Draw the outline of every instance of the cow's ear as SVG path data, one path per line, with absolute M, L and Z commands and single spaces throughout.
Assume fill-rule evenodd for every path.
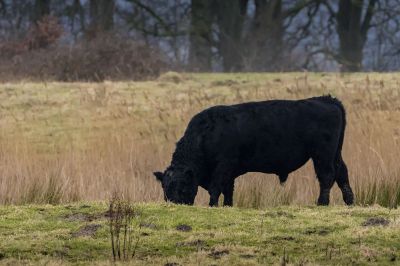
M 159 172 L 153 172 L 154 175 L 159 182 L 162 182 L 163 178 L 163 173 Z

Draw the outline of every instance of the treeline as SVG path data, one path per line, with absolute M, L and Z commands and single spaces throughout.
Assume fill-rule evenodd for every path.
M 67 1 L 55 0 L 0 0 L 0 57 L 14 57 L 19 54 L 56 46 L 72 46 L 78 43 L 95 41 L 104 36 L 118 36 L 118 43 L 122 40 L 130 41 L 152 49 L 158 57 L 154 62 L 164 62 L 163 66 L 192 71 L 295 71 L 301 70 L 354 72 L 359 71 L 387 71 L 398 70 L 400 66 L 400 0 L 225 0 L 71 0 Z

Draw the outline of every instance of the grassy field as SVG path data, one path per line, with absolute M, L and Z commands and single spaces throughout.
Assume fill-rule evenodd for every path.
M 271 264 L 292 265 L 397 264 L 400 258 L 400 211 L 394 207 L 400 204 L 400 76 L 396 74 L 359 74 L 345 75 L 320 73 L 258 74 L 189 74 L 167 73 L 156 80 L 145 82 L 63 83 L 35 83 L 25 82 L 0 84 L 0 264 L 12 265 L 17 264 L 93 264 L 108 265 L 112 261 L 111 242 L 107 201 L 115 194 L 133 203 L 135 209 L 131 230 L 135 254 L 128 263 L 140 265 L 248 265 Z M 168 165 L 175 143 L 181 136 L 190 118 L 200 110 L 213 105 L 272 99 L 296 99 L 327 94 L 339 97 L 346 107 L 348 124 L 343 155 L 348 167 L 358 206 L 350 208 L 343 206 L 340 190 L 335 186 L 331 195 L 332 207 L 315 207 L 318 185 L 310 162 L 290 176 L 285 186 L 281 188 L 277 176 L 251 173 L 237 179 L 233 208 L 205 208 L 209 198 L 205 190 L 200 190 L 195 207 L 179 206 L 162 203 L 162 190 L 151 173 L 156 170 L 162 170 Z
M 330 93 L 340 98 L 346 107 L 348 124 L 344 146 L 344 158 L 349 168 L 351 184 L 355 189 L 357 204 L 368 205 L 378 203 L 384 206 L 394 206 L 400 203 L 400 167 L 398 159 L 400 155 L 400 77 L 397 73 L 389 74 L 355 74 L 347 75 L 319 73 L 233 74 L 189 74 L 167 73 L 155 81 L 141 82 L 65 83 L 5 83 L 0 85 L 0 204 L 43 203 L 57 204 L 83 200 L 108 200 L 115 191 L 133 202 L 162 201 L 162 192 L 151 172 L 162 170 L 168 165 L 175 143 L 181 136 L 191 116 L 201 110 L 212 105 L 238 103 L 246 101 L 274 99 L 296 99 Z M 237 179 L 234 200 L 236 206 L 260 208 L 285 204 L 314 204 L 318 194 L 318 186 L 311 162 L 290 176 L 284 188 L 280 187 L 277 176 L 251 173 Z M 202 189 L 195 202 L 199 205 L 207 204 L 209 195 Z M 336 185 L 331 196 L 333 204 L 342 204 L 341 196 Z
M 133 265 L 267 265 L 273 264 L 290 265 L 397 265 L 400 259 L 400 211 L 377 207 L 364 208 L 360 207 L 349 208 L 341 206 L 331 207 L 300 206 L 277 207 L 260 210 L 252 209 L 195 207 L 160 204 L 138 204 L 133 206 L 137 214 L 132 223 L 133 238 L 136 245 L 134 257 L 128 260 Z M 107 203 L 76 203 L 74 204 L 53 206 L 49 205 L 7 206 L 0 207 L 0 264 L 10 265 L 23 264 L 59 265 L 64 264 L 88 264 L 109 265 L 112 259 L 109 227 L 107 217 Z

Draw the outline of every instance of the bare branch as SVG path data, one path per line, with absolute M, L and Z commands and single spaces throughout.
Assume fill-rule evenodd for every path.
M 337 13 L 338 12 L 335 12 L 333 8 L 328 1 L 321 0 L 323 1 L 319 2 L 326 7 L 329 12 L 331 16 L 332 17 L 336 17 Z
M 159 22 L 159 23 L 164 29 L 167 33 L 168 34 L 174 34 L 172 33 L 170 28 L 164 20 L 150 7 L 144 4 L 139 0 L 128 0 L 131 2 L 135 4 L 139 7 L 144 10 L 148 13 Z
M 367 8 L 364 20 L 362 23 L 361 28 L 361 33 L 364 39 L 366 38 L 366 35 L 370 26 L 371 21 L 374 13 L 374 8 L 377 1 L 378 0 L 370 0 Z
M 319 5 L 320 0 L 303 0 L 299 1 L 292 7 L 288 9 L 283 12 L 283 17 L 286 18 L 290 16 L 295 16 L 303 9 L 308 6 L 310 6 L 314 4 L 318 4 Z

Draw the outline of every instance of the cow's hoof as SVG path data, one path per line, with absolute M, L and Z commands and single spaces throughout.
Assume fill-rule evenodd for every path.
M 328 206 L 329 204 L 329 199 L 323 198 L 319 198 L 317 204 L 319 206 Z
M 349 195 L 345 195 L 344 198 L 343 198 L 346 205 L 353 205 L 354 203 L 354 198 L 353 194 L 347 194 Z

